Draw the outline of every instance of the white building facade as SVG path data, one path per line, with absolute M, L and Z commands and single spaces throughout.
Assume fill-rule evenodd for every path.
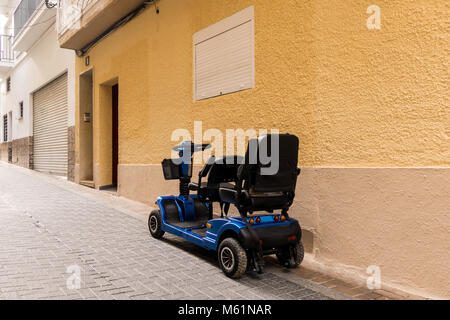
M 6 14 L 8 18 L 4 20 L 2 44 L 10 40 L 9 46 L 2 46 L 2 59 L 4 48 L 10 50 L 0 64 L 1 90 L 0 113 L 1 119 L 0 160 L 31 169 L 56 175 L 64 176 L 73 181 L 75 157 L 74 151 L 75 101 L 75 85 L 74 81 L 75 63 L 74 51 L 59 48 L 56 27 L 56 8 L 49 9 L 43 0 L 7 1 L 9 8 L 16 8 Z M 9 56 L 13 58 L 6 61 Z

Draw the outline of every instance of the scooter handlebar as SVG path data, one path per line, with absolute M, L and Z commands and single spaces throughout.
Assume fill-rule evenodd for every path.
M 213 146 L 210 144 L 202 144 L 201 147 L 201 151 L 203 151 L 211 148 Z
M 191 152 L 192 153 L 209 149 L 212 147 L 211 144 L 193 144 L 195 143 L 188 141 L 186 141 L 181 144 L 174 147 L 173 150 L 178 152 L 182 151 L 186 151 L 190 150 Z

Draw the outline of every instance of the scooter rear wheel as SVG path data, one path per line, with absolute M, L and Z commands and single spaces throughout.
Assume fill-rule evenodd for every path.
M 247 267 L 247 255 L 245 251 L 237 240 L 233 238 L 226 238 L 220 243 L 218 251 L 218 258 L 219 264 L 222 270 L 228 277 L 236 279 L 241 277 L 246 271 Z
M 296 246 L 292 248 L 292 252 L 293 256 L 291 258 L 291 255 L 290 248 L 284 248 L 278 253 L 276 255 L 280 264 L 281 265 L 288 268 L 295 268 L 299 266 L 302 262 L 304 258 L 304 247 L 301 241 L 296 244 Z
M 164 235 L 165 233 L 162 229 L 162 219 L 161 214 L 159 210 L 156 210 L 152 211 L 149 217 L 148 224 L 149 229 L 152 236 L 157 239 L 161 239 Z

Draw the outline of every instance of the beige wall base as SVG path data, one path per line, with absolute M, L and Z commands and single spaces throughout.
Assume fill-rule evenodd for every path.
M 27 137 L 22 139 L 18 139 L 11 142 L 1 143 L 0 146 L 0 161 L 8 162 L 13 164 L 19 166 L 30 169 L 34 168 L 33 167 L 33 137 Z
M 337 270 L 345 270 L 368 277 L 366 271 L 369 266 L 380 266 L 383 283 L 419 295 L 430 297 L 450 297 L 450 280 L 448 276 L 450 269 L 450 168 L 305 168 L 299 182 L 295 204 L 291 211 L 292 215 L 299 218 L 304 228 L 308 229 L 314 233 L 314 257 L 316 261 Z
M 33 169 L 34 161 L 34 157 L 33 155 L 34 151 L 33 146 L 34 140 L 33 136 L 15 140 L 12 143 L 12 164 L 29 169 Z
M 8 144 L 7 142 L 5 143 L 1 143 L 0 146 L 0 161 L 8 162 Z
M 74 169 L 74 182 L 78 184 L 81 182 L 80 175 L 80 166 L 79 164 L 75 164 Z
M 397 288 L 415 295 L 427 297 L 443 297 L 450 298 L 450 229 L 450 168 L 303 168 L 298 184 L 295 203 L 290 212 L 291 216 L 299 219 L 305 234 L 307 251 L 312 253 L 311 260 L 327 269 L 339 274 L 349 276 L 359 281 L 367 279 L 366 269 L 372 265 L 380 267 L 383 284 L 391 288 Z M 119 195 L 151 205 L 155 203 L 158 196 L 178 194 L 178 181 L 164 181 L 160 165 L 119 165 Z
M 178 181 L 165 181 L 160 165 L 119 165 L 118 174 L 118 195 L 134 200 L 142 202 L 149 205 L 154 205 L 158 197 L 162 195 L 177 195 L 179 192 Z
M 27 138 L 18 139 L 13 141 L 9 143 L 2 143 L 0 146 L 0 160 L 11 163 L 18 166 L 29 169 L 34 169 L 34 137 L 25 137 Z M 75 180 L 75 127 L 68 127 L 68 178 L 71 182 Z

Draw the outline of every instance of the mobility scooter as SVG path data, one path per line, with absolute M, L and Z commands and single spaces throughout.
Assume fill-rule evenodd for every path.
M 167 159 L 162 162 L 163 173 L 166 180 L 180 180 L 180 195 L 159 197 L 156 203 L 159 208 L 150 214 L 148 224 L 151 235 L 159 240 L 166 232 L 181 237 L 198 246 L 217 252 L 219 264 L 225 275 L 231 278 L 238 278 L 247 271 L 264 272 L 264 255 L 276 254 L 280 264 L 289 268 L 297 267 L 303 260 L 304 250 L 301 240 L 302 232 L 298 221 L 289 217 L 288 211 L 294 200 L 296 183 L 300 170 L 297 166 L 299 141 L 296 136 L 284 134 L 282 135 L 266 135 L 256 139 L 250 140 L 245 157 L 229 156 L 219 158 L 211 157 L 199 174 L 198 182 L 191 182 L 192 174 L 192 158 L 194 153 L 206 150 L 210 145 L 200 145 L 189 142 L 184 142 L 173 149 L 179 153 L 179 159 Z M 262 146 L 268 147 L 275 139 L 279 144 L 278 171 L 272 175 L 264 175 L 262 169 L 271 165 L 263 162 L 259 156 Z M 234 205 L 240 213 L 239 217 L 228 217 L 230 205 Z M 220 204 L 221 216 L 214 216 L 213 203 Z M 265 214 L 255 215 L 256 212 L 268 212 Z

